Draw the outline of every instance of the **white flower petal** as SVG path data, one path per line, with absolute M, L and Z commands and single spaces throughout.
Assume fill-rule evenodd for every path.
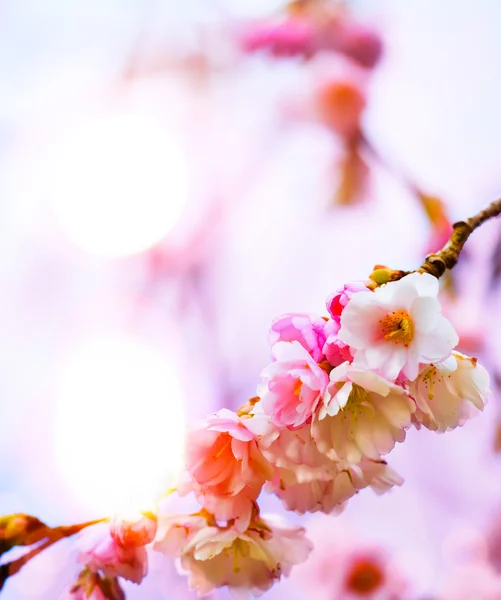
M 446 359 L 449 357 L 452 350 L 459 342 L 459 338 L 452 325 L 445 317 L 440 316 L 435 329 L 427 335 L 416 335 L 416 343 L 419 349 L 420 362 L 435 363 Z
M 413 302 L 410 310 L 410 314 L 413 321 L 416 332 L 423 334 L 429 334 L 437 325 L 438 318 L 441 313 L 441 307 L 439 302 L 436 298 L 426 297 L 420 297 Z

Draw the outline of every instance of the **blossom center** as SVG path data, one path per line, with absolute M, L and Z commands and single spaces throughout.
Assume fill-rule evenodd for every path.
M 369 405 L 369 396 L 366 390 L 357 384 L 353 384 L 352 389 L 349 395 L 348 400 L 345 406 L 345 410 L 349 412 L 352 418 L 356 420 L 361 412 L 363 407 Z
M 384 576 L 379 566 L 373 562 L 367 559 L 363 559 L 356 562 L 356 563 L 348 574 L 346 581 L 346 585 L 349 590 L 360 595 L 366 595 L 371 594 L 381 586 L 384 580 Z
M 382 319 L 379 322 L 382 334 L 385 340 L 393 342 L 397 344 L 402 344 L 407 347 L 414 337 L 414 323 L 409 313 L 404 310 L 399 310 L 388 314 Z
M 248 542 L 247 542 L 238 538 L 234 540 L 231 549 L 233 552 L 233 571 L 235 574 L 241 571 L 241 566 L 240 558 L 244 559 L 248 558 L 250 554 L 250 550 Z

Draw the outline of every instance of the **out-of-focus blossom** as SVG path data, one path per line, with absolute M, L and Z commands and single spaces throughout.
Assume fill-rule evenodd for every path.
M 92 571 L 99 572 L 108 577 L 120 577 L 139 584 L 146 575 L 148 570 L 147 554 L 144 547 L 129 547 L 123 546 L 112 537 L 110 530 L 110 524 L 105 522 L 94 525 L 84 530 L 79 540 L 79 551 L 78 560 Z
M 240 598 L 249 598 L 251 594 L 258 595 L 267 590 L 283 575 L 288 576 L 293 566 L 305 561 L 312 549 L 312 544 L 305 536 L 304 528 L 284 526 L 269 520 L 260 519 L 253 522 L 244 533 L 232 527 L 221 528 L 214 524 L 208 524 L 188 538 L 185 545 L 170 546 L 169 551 L 158 537 L 158 549 L 170 556 L 178 557 L 180 570 L 189 575 L 189 586 L 203 596 L 216 588 L 226 586 Z M 179 515 L 176 521 L 172 521 L 172 526 L 183 520 Z M 169 537 L 170 533 L 168 528 L 164 534 Z
M 463 565 L 459 568 L 451 572 L 444 585 L 444 590 L 438 595 L 438 600 L 499 600 L 501 597 L 501 575 L 493 569 L 489 563 L 477 561 L 468 565 Z
M 266 51 L 276 57 L 300 56 L 308 59 L 317 52 L 324 51 L 336 52 L 345 56 L 364 68 L 370 69 L 374 68 L 381 58 L 383 47 L 382 39 L 377 32 L 370 28 L 342 15 L 337 10 L 337 14 L 329 15 L 323 15 L 319 20 L 312 15 L 302 14 L 298 12 L 293 16 L 277 22 L 262 22 L 254 23 L 238 32 L 238 37 L 243 51 L 249 53 L 260 51 Z
M 380 456 L 391 451 L 396 442 L 402 442 L 405 438 L 405 430 L 411 423 L 412 414 L 415 410 L 415 404 L 402 388 L 386 380 L 375 373 L 358 369 L 345 363 L 331 371 L 330 382 L 317 418 L 312 423 L 312 434 L 320 451 L 335 459 L 342 459 L 355 464 L 364 456 L 377 460 Z
M 329 296 L 326 301 L 326 308 L 333 319 L 340 323 L 342 313 L 344 309 L 353 295 L 363 291 L 370 292 L 366 285 L 366 283 L 361 281 L 357 281 L 344 284 L 342 288 L 338 290 Z
M 416 401 L 417 409 L 414 418 L 417 422 L 430 429 L 442 432 L 461 426 L 475 413 L 483 410 L 489 394 L 489 376 L 486 370 L 474 359 L 453 351 L 452 359 L 445 362 L 423 367 L 417 379 L 409 385 L 410 394 Z
M 315 27 L 305 19 L 297 18 L 291 18 L 275 23 L 257 23 L 251 25 L 240 32 L 240 43 L 243 51 L 249 53 L 264 50 L 277 57 L 299 56 L 310 57 L 315 51 Z
M 455 295 L 453 290 L 452 293 L 442 294 L 441 301 L 444 315 L 449 319 L 454 326 L 459 336 L 459 342 L 456 350 L 468 355 L 477 355 L 484 352 L 487 338 L 487 325 L 482 317 L 482 313 L 472 299 L 462 295 Z
M 112 537 L 120 544 L 127 547 L 139 546 L 143 546 L 152 542 L 155 536 L 157 527 L 157 520 L 155 515 L 149 511 L 144 513 L 138 513 L 132 517 L 125 517 L 117 516 L 112 519 L 110 526 L 110 532 Z
M 237 519 L 243 529 L 247 528 L 254 504 L 265 481 L 273 477 L 273 469 L 261 452 L 257 443 L 258 437 L 264 433 L 267 425 L 267 420 L 255 417 L 243 418 L 229 410 L 223 409 L 188 430 L 186 446 L 186 467 L 191 479 L 182 485 L 180 491 L 184 494 L 193 491 L 201 504 L 219 520 Z
M 486 536 L 486 553 L 489 560 L 493 567 L 501 574 L 501 513 L 498 512 L 490 521 L 488 530 Z
M 321 317 L 305 314 L 286 314 L 276 319 L 272 324 L 269 336 L 269 342 L 272 347 L 278 342 L 288 342 L 297 341 L 309 352 L 311 356 L 316 362 L 320 362 L 323 358 L 323 349 L 326 339 L 325 328 L 326 324 L 326 320 Z
M 261 376 L 262 380 L 257 392 L 261 400 L 264 412 L 269 415 L 275 425 L 279 427 L 297 428 L 310 421 L 313 413 L 321 399 L 329 380 L 327 373 L 313 359 L 307 350 L 297 341 L 291 342 L 279 342 L 274 345 L 273 352 L 276 361 L 272 363 L 262 371 Z
M 308 532 L 314 543 L 314 549 L 308 562 L 298 567 L 293 574 L 293 581 L 308 591 L 308 598 L 315 600 L 404 600 L 408 585 L 405 577 L 398 566 L 389 555 L 385 548 L 359 540 L 353 531 L 341 526 L 333 519 L 321 517 L 310 521 Z
M 362 67 L 369 69 L 374 68 L 380 60 L 383 52 L 383 43 L 381 37 L 375 30 L 348 17 L 339 15 L 338 17 L 326 22 L 319 32 L 318 45 L 322 49 L 334 51 L 341 53 Z
M 411 381 L 417 377 L 420 363 L 428 364 L 447 359 L 458 342 L 458 337 L 451 324 L 441 313 L 440 303 L 437 298 L 438 290 L 438 280 L 430 274 L 412 273 L 399 280 L 380 286 L 372 294 L 360 293 L 354 295 L 343 311 L 341 318 L 341 328 L 338 335 L 341 341 L 349 345 L 354 358 L 354 364 L 359 367 L 378 371 L 386 378 L 395 380 L 400 372 Z

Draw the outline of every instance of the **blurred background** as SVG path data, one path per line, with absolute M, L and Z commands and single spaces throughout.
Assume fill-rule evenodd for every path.
M 254 394 L 260 372 L 269 360 L 267 333 L 271 320 L 284 312 L 325 312 L 324 298 L 346 281 L 366 278 L 376 263 L 411 270 L 447 239 L 451 222 L 468 217 L 495 198 L 501 191 L 501 73 L 500 3 L 487 0 L 355 1 L 342 3 L 313 0 L 124 0 L 0 0 L 0 514 L 27 511 L 53 524 L 77 522 L 146 504 L 167 488 L 180 465 L 185 423 L 222 407 L 236 408 Z M 453 277 L 444 282 L 443 305 L 462 337 L 462 350 L 480 358 L 491 372 L 494 394 L 483 416 L 445 436 L 416 430 L 393 452 L 389 462 L 407 479 L 405 485 L 380 499 L 364 490 L 340 517 L 330 517 L 329 527 L 343 527 L 395 556 L 409 585 L 408 598 L 434 598 L 450 570 L 473 554 L 491 555 L 501 504 L 497 390 L 501 371 L 500 224 L 493 222 L 474 234 Z M 56 599 L 78 571 L 70 543 L 64 540 L 6 583 L 3 600 Z M 176 575 L 173 565 L 155 556 L 143 587 L 125 586 L 128 598 L 190 598 L 185 579 Z M 265 598 L 310 599 L 299 578 L 276 586 Z M 283 513 L 278 501 L 264 499 L 264 508 Z

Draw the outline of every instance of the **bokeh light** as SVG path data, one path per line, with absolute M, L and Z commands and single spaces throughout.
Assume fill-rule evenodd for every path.
M 181 147 L 170 132 L 154 119 L 131 113 L 118 113 L 99 118 L 76 132 L 57 148 L 50 169 L 50 201 L 59 224 L 71 241 L 85 251 L 99 256 L 114 257 L 139 253 L 154 245 L 169 233 L 179 220 L 188 199 L 188 166 Z
M 102 514 L 125 513 L 150 507 L 172 483 L 182 463 L 185 417 L 183 396 L 175 362 L 167 359 L 163 353 L 130 337 L 109 335 L 88 339 L 68 357 L 62 368 L 55 415 L 55 448 L 58 467 L 79 503 Z

